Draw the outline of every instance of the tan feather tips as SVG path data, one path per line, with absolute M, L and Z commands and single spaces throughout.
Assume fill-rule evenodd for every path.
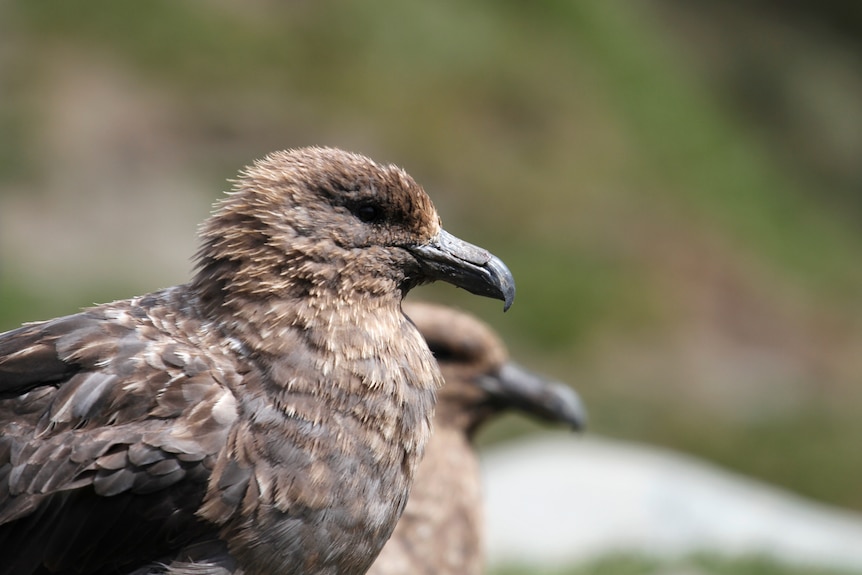
M 265 241 L 273 241 L 280 234 L 303 237 L 319 236 L 347 248 L 422 243 L 430 240 L 440 229 L 439 219 L 431 200 L 424 191 L 406 172 L 392 165 L 381 165 L 363 156 L 333 148 L 311 147 L 272 153 L 241 171 L 232 191 L 218 206 L 214 215 L 202 228 L 202 237 L 213 239 L 224 234 L 226 227 L 236 226 L 255 229 Z M 361 224 L 369 224 L 364 232 Z
M 411 233 L 416 241 L 427 241 L 440 230 L 439 219 L 431 200 L 421 187 L 403 170 L 393 165 L 381 165 L 364 156 L 333 148 L 312 147 L 272 153 L 243 172 L 241 182 L 247 182 L 256 188 L 260 183 L 278 188 L 290 188 L 310 190 L 328 198 L 332 205 L 345 207 L 364 222 L 402 227 Z
M 397 167 L 380 165 L 363 156 L 329 148 L 306 148 L 273 153 L 242 171 L 233 191 L 217 204 L 214 214 L 200 227 L 201 242 L 193 288 L 216 307 L 235 297 L 306 296 L 327 292 L 335 302 L 359 291 L 399 300 L 404 291 L 426 280 L 415 257 L 404 248 L 430 242 L 441 230 L 438 216 L 428 196 L 412 178 Z
M 432 202 L 419 185 L 405 171 L 390 165 L 380 165 L 363 156 L 331 148 L 305 148 L 273 153 L 242 171 L 233 191 L 219 203 L 214 214 L 201 228 L 202 245 L 198 253 L 198 271 L 193 285 L 197 290 L 215 298 L 228 298 L 228 292 L 260 295 L 299 290 L 308 295 L 308 288 L 326 284 L 329 290 L 345 294 L 357 289 L 397 297 L 416 285 L 439 280 L 461 287 L 475 294 L 502 299 L 508 309 L 514 297 L 514 280 L 503 262 L 485 250 L 462 241 L 443 230 Z

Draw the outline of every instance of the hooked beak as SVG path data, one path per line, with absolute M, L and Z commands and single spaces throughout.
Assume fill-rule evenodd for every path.
M 427 244 L 410 247 L 410 251 L 417 257 L 427 278 L 431 280 L 441 280 L 462 288 L 474 294 L 495 298 L 504 301 L 504 312 L 512 305 L 515 295 L 514 280 L 510 271 L 501 260 L 485 250 L 462 240 L 442 230 Z
M 553 382 L 527 370 L 512 361 L 504 365 L 496 375 L 482 375 L 478 381 L 479 386 L 489 394 L 493 403 L 513 409 L 517 409 L 546 420 L 566 423 L 575 430 L 583 429 L 587 421 L 586 409 L 577 393 L 570 387 L 561 383 Z

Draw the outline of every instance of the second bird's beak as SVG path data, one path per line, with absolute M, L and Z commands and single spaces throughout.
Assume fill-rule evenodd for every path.
M 489 395 L 491 402 L 512 409 L 519 410 L 549 421 L 558 421 L 569 425 L 576 430 L 584 429 L 587 421 L 587 414 L 579 395 L 571 388 L 563 384 L 550 381 L 512 362 L 508 362 L 495 375 L 482 375 L 476 383 Z
M 409 249 L 417 258 L 428 278 L 447 282 L 475 294 L 494 298 L 504 301 L 504 311 L 509 309 L 515 297 L 515 286 L 513 276 L 507 267 L 501 260 L 485 250 L 462 240 L 442 230 L 426 244 L 415 246 Z

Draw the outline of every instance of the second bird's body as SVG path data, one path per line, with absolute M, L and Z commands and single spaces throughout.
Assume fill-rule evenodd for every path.
M 528 413 L 547 421 L 562 422 L 578 430 L 585 424 L 586 414 L 576 393 L 570 388 L 527 371 L 510 360 L 505 345 L 488 326 L 469 314 L 442 305 L 406 301 L 403 308 L 422 334 L 435 356 L 445 380 L 439 394 L 433 425 L 433 433 L 418 469 L 407 506 L 392 536 L 369 571 L 369 575 L 480 575 L 484 573 L 483 516 L 479 461 L 471 439 L 480 427 L 505 411 L 518 411 Z

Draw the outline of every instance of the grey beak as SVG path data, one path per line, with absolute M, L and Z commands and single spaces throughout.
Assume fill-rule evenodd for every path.
M 501 260 L 485 250 L 462 240 L 441 229 L 438 235 L 426 244 L 411 247 L 410 251 L 417 257 L 428 279 L 444 281 L 467 290 L 473 294 L 490 297 L 504 301 L 504 311 L 508 310 L 515 298 L 515 285 L 511 272 Z
M 510 361 L 495 375 L 483 375 L 477 383 L 491 396 L 491 402 L 513 409 L 517 409 L 546 420 L 566 423 L 576 430 L 584 429 L 587 421 L 586 409 L 577 393 L 569 386 L 546 379 Z

